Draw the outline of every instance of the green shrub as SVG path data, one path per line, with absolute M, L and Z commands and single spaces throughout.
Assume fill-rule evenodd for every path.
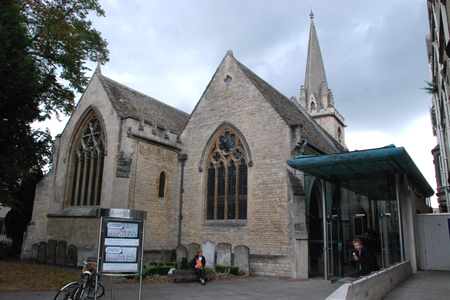
M 159 266 L 158 269 L 159 267 L 158 274 L 161 275 L 167 275 L 169 271 L 172 267 L 170 266 Z
M 147 267 L 144 271 L 145 274 L 146 272 L 146 274 L 151 276 L 152 275 L 157 275 L 158 273 L 158 267 L 156 266 L 149 266 L 151 267 Z
M 150 266 L 158 266 L 159 264 L 159 262 L 150 262 Z
M 239 267 L 237 266 L 225 266 L 218 264 L 216 264 L 215 267 L 216 272 L 219 273 L 229 273 L 233 275 L 238 276 L 240 275 L 239 271 Z
M 236 276 L 239 276 L 239 267 L 237 266 L 226 266 L 230 269 L 230 273 Z
M 190 268 L 187 257 L 183 257 L 179 265 L 179 269 L 182 270 L 190 270 Z
M 176 250 L 174 249 L 171 251 L 170 262 L 176 262 L 177 260 Z
M 226 271 L 226 266 L 220 264 L 216 264 L 215 267 L 216 272 L 219 273 L 225 273 Z

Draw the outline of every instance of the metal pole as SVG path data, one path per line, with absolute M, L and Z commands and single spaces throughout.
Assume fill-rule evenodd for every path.
M 95 276 L 95 287 L 94 300 L 98 299 L 97 298 L 97 293 L 96 293 L 98 286 L 98 273 L 101 271 L 99 270 L 100 264 L 101 246 L 101 239 L 103 227 L 103 217 L 101 217 L 100 220 L 100 227 L 98 241 L 98 248 L 96 273 Z M 99 211 L 97 211 L 98 216 L 99 215 Z
M 395 182 L 397 206 L 398 217 L 399 227 L 399 237 L 400 247 L 401 261 L 405 260 L 404 259 L 404 254 L 403 235 L 402 212 L 400 202 L 399 180 L 399 175 L 396 171 L 395 176 Z
M 179 209 L 178 228 L 178 245 L 182 244 L 181 243 L 181 235 L 182 215 L 182 203 L 184 190 L 183 187 L 183 182 L 185 161 L 189 158 L 187 154 L 178 153 L 178 158 L 181 164 L 181 170 L 180 189 L 180 194 Z
M 141 248 L 140 265 L 140 269 L 139 274 L 140 272 L 139 293 L 139 300 L 141 300 L 142 290 L 142 276 L 143 260 L 144 248 L 145 230 L 146 221 L 145 219 L 141 221 L 143 222 L 142 229 L 142 236 L 141 241 L 142 239 Z
M 322 178 L 321 183 L 322 181 L 322 208 L 323 228 L 323 241 L 324 261 L 324 279 L 327 280 L 328 278 L 328 251 L 327 246 L 328 248 L 327 235 L 327 228 L 326 207 L 326 190 L 325 186 L 326 182 Z
M 114 300 L 115 282 L 116 278 L 115 276 L 112 276 L 112 280 L 111 291 L 111 300 Z

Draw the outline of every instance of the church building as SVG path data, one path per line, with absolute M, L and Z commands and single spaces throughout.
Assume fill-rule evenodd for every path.
M 36 259 L 36 246 L 51 241 L 76 246 L 79 263 L 97 255 L 99 224 L 97 210 L 101 208 L 123 208 L 147 212 L 146 233 L 144 250 L 147 257 L 169 252 L 178 245 L 178 237 L 183 245 L 208 241 L 248 247 L 250 254 L 250 274 L 303 278 L 313 275 L 323 275 L 323 251 L 309 242 L 309 236 L 319 228 L 311 216 L 309 199 L 320 192 L 312 177 L 288 165 L 286 161 L 294 159 L 299 155 L 322 155 L 348 153 L 345 143 L 345 120 L 336 110 L 332 93 L 329 88 L 312 15 L 304 86 L 301 86 L 299 99 L 286 97 L 236 59 L 230 50 L 226 54 L 191 114 L 186 113 L 123 85 L 103 75 L 98 67 L 63 132 L 56 137 L 52 168 L 38 185 L 32 219 L 25 234 L 21 259 Z M 183 197 L 181 236 L 178 236 L 179 197 Z

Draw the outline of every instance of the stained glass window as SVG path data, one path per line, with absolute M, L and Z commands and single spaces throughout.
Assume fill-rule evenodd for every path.
M 239 137 L 231 128 L 226 128 L 221 131 L 213 142 L 212 150 L 210 152 L 207 159 L 208 170 L 206 176 L 207 181 L 206 216 L 206 220 L 246 220 L 247 216 L 247 165 L 245 151 Z

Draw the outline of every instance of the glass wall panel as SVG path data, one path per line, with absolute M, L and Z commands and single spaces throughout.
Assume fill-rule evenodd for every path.
M 326 269 L 324 265 L 327 261 L 328 273 L 325 277 L 331 280 L 347 277 L 358 277 L 360 269 L 357 263 L 353 258 L 354 249 L 353 244 L 353 239 L 360 239 L 364 247 L 372 252 L 380 267 L 387 267 L 400 261 L 399 221 L 394 191 L 395 189 L 393 177 L 386 175 L 386 177 L 376 179 L 378 184 L 372 185 L 370 191 L 363 189 L 356 191 L 347 189 L 342 186 L 352 186 L 347 183 L 337 182 L 327 182 L 325 190 L 326 207 L 324 212 L 322 208 L 322 192 L 320 180 L 307 179 L 312 186 L 308 195 L 307 214 L 309 241 L 309 276 L 323 276 Z M 326 237 L 325 246 L 326 250 L 324 253 L 323 216 L 326 220 Z

